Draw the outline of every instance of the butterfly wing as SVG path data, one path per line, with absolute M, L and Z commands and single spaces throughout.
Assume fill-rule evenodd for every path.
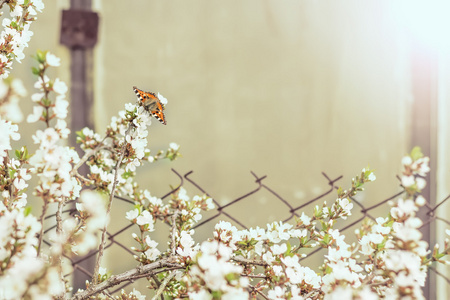
M 154 93 L 142 91 L 136 87 L 133 87 L 134 91 L 138 98 L 140 103 L 150 112 L 153 117 L 154 117 L 163 124 L 166 125 L 166 122 L 164 112 L 163 113 L 164 108 L 157 96 Z

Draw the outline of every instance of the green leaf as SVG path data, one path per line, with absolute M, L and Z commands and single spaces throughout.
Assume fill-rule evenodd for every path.
M 287 244 L 287 249 L 286 254 L 290 254 L 292 249 L 292 244 L 291 246 L 290 242 L 285 243 Z
M 323 241 L 325 245 L 329 245 L 329 244 L 331 240 L 330 236 L 329 234 L 325 234 L 324 239 L 323 237 Z
M 215 299 L 221 299 L 222 293 L 223 292 L 217 291 L 212 291 L 211 294 L 214 300 Z
M 23 151 L 22 159 L 27 160 L 28 160 L 30 156 L 28 150 L 26 146 L 24 146 L 22 147 Z
M 47 51 L 37 50 L 36 57 L 37 61 L 40 63 L 45 63 L 46 59 L 46 55 Z
M 82 138 L 85 138 L 85 135 L 84 135 L 82 130 L 78 131 L 76 131 L 76 135 Z
M 26 206 L 28 207 L 25 207 L 24 211 L 24 215 L 27 216 L 31 213 L 32 208 L 30 206 Z
M 32 73 L 35 75 L 39 75 L 40 74 L 40 70 L 38 68 L 34 67 L 32 67 Z
M 414 147 L 411 151 L 410 155 L 413 160 L 414 161 L 415 161 L 423 157 L 424 156 L 422 152 L 420 147 L 416 146 L 417 147 Z

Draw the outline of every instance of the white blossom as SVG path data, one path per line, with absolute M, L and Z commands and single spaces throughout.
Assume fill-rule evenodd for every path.
M 60 66 L 60 58 L 57 57 L 53 54 L 49 52 L 47 52 L 46 57 L 46 61 L 49 66 L 51 66 L 55 67 Z
M 57 93 L 58 94 L 62 95 L 67 93 L 68 89 L 67 85 L 62 81 L 58 78 L 56 78 L 53 84 L 53 91 Z
M 172 142 L 172 143 L 169 144 L 169 148 L 175 151 L 179 150 L 179 147 L 181 147 L 177 144 Z
M 0 132 L 3 134 L 0 134 L 0 158 L 6 156 L 6 151 L 12 149 L 11 147 L 10 140 L 19 140 L 20 138 L 20 134 L 16 131 L 18 131 L 18 127 L 17 125 L 13 125 L 10 121 L 7 121 L 0 119 Z
M 146 210 L 144 210 L 136 219 L 136 224 L 143 226 L 148 225 L 148 231 L 153 231 L 154 229 L 154 223 L 153 216 Z

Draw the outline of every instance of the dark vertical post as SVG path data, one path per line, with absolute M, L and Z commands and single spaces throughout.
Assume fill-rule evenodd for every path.
M 72 133 L 70 143 L 77 151 L 80 157 L 84 154 L 76 144 L 76 138 L 75 131 L 78 131 L 85 127 L 93 128 L 92 112 L 93 96 L 92 64 L 93 60 L 93 48 L 97 40 L 97 36 L 99 19 L 97 14 L 91 11 L 91 0 L 71 0 L 71 9 L 63 11 L 61 27 L 61 36 L 60 43 L 70 48 L 71 58 L 71 126 L 70 126 Z M 95 261 L 95 255 L 83 258 L 74 271 L 73 285 L 75 293 L 80 288 L 85 289 L 85 281 L 91 279 L 88 273 L 92 273 Z M 84 165 L 78 172 L 83 175 L 87 175 L 87 169 Z
M 420 146 L 424 155 L 430 156 L 430 173 L 427 177 L 427 187 L 422 191 L 424 196 L 429 202 L 432 208 L 436 203 L 436 197 L 437 137 L 437 54 L 419 42 L 413 42 L 412 65 L 412 73 L 413 95 L 414 100 L 412 110 L 412 131 L 411 142 L 412 146 Z M 434 272 L 428 272 L 428 279 L 426 285 L 423 290 L 425 299 L 436 299 L 436 280 Z M 421 228 L 424 240 L 428 242 L 431 247 L 435 244 L 436 240 L 435 236 L 436 232 L 435 226 L 435 222 L 431 222 Z M 425 223 L 431 217 L 426 214 L 426 209 L 422 209 L 418 215 Z

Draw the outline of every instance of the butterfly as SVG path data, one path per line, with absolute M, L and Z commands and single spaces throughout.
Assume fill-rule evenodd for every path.
M 150 92 L 146 92 L 141 90 L 134 86 L 133 89 L 138 98 L 140 103 L 150 112 L 150 114 L 163 124 L 166 125 L 166 122 L 164 112 L 164 107 L 163 105 L 155 94 Z

